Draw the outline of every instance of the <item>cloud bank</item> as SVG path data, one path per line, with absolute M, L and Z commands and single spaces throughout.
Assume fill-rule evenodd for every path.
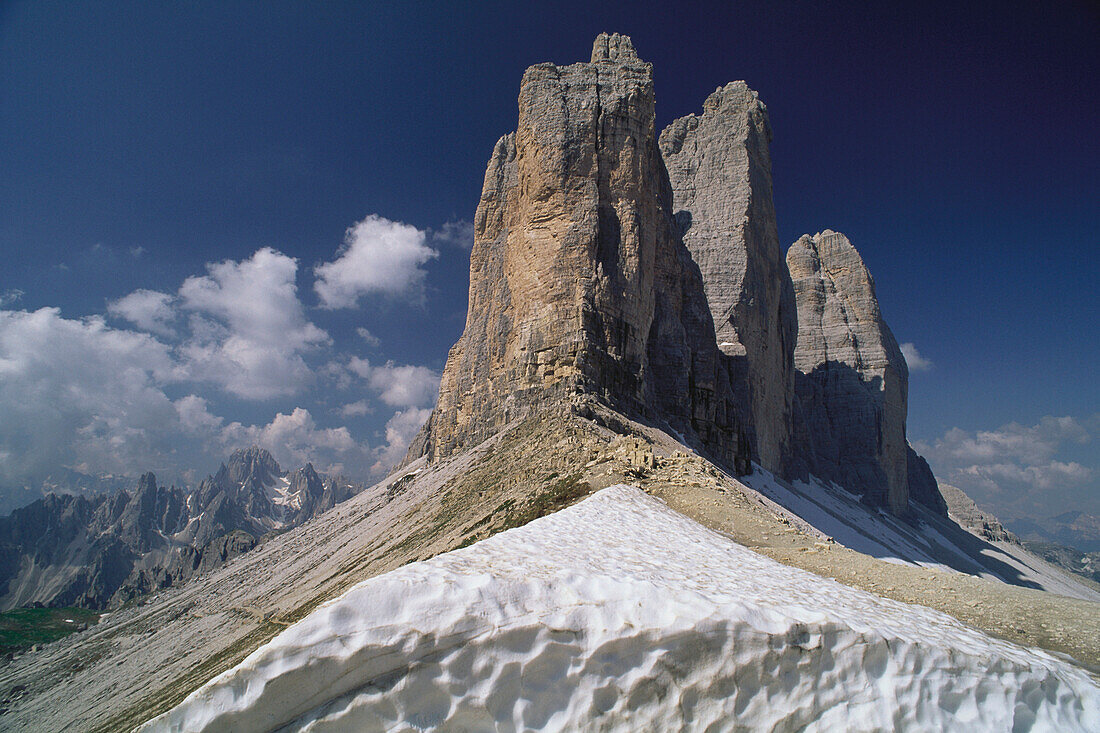
M 1094 467 L 1064 455 L 1089 444 L 1100 426 L 1100 415 L 1087 418 L 1045 416 L 1030 427 L 1013 422 L 994 430 L 967 431 L 953 427 L 931 443 L 915 442 L 913 447 L 928 459 L 937 477 L 964 490 L 973 498 L 1009 518 L 1028 515 L 1046 517 L 1073 508 L 1095 513 L 1100 512 L 1094 485 L 1097 473 Z
M 63 467 L 87 473 L 139 473 L 150 469 L 172 481 L 192 470 L 209 471 L 232 450 L 255 443 L 269 449 L 284 466 L 294 467 L 310 460 L 319 468 L 368 479 L 399 461 L 436 399 L 440 374 L 426 367 L 389 361 L 375 364 L 337 349 L 377 348 L 381 342 L 363 325 L 340 344 L 312 321 L 298 291 L 298 260 L 267 247 L 244 259 L 208 263 L 203 274 L 187 278 L 174 293 L 140 289 L 107 304 L 105 315 L 66 318 L 57 307 L 32 311 L 0 310 L 0 491 L 28 486 Z M 323 309 L 353 305 L 359 296 L 372 292 L 415 297 L 423 288 L 425 273 L 421 266 L 437 253 L 426 244 L 427 232 L 373 215 L 353 226 L 333 262 L 318 267 L 313 287 Z M 365 430 L 363 419 L 383 423 L 376 446 L 353 431 L 353 425 Z M 11 290 L 0 296 L 0 307 L 14 305 L 23 293 Z M 358 386 L 359 392 L 341 406 L 331 406 L 331 400 Z M 0 511 L 11 509 L 0 494 Z
M 343 244 L 334 261 L 318 265 L 314 271 L 316 278 L 314 288 L 323 306 L 332 309 L 354 307 L 361 296 L 374 293 L 392 296 L 404 295 L 417 299 L 422 297 L 423 282 L 427 272 L 421 267 L 428 261 L 438 256 L 438 252 L 426 244 L 427 233 L 412 226 L 372 215 L 348 229 Z

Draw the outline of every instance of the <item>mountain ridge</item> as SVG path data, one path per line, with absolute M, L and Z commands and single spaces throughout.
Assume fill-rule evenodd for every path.
M 310 465 L 285 473 L 268 451 L 256 446 L 234 452 L 216 473 L 202 480 L 194 490 L 158 486 L 153 472 L 143 474 L 133 489 L 106 494 L 51 494 L 0 519 L 0 543 L 5 561 L 0 567 L 0 610 L 27 605 L 77 606 L 100 610 L 117 607 L 144 594 L 184 582 L 254 548 L 264 536 L 302 524 L 363 488 L 336 477 L 322 477 Z
M 746 550 L 827 578 L 820 587 L 850 586 L 883 599 L 940 610 L 981 631 L 974 648 L 1001 647 L 989 635 L 1012 642 L 1013 654 L 1027 659 L 1035 646 L 1072 658 L 1079 667 L 1100 670 L 1100 639 L 1094 634 L 1098 594 L 1012 544 L 970 533 L 949 518 L 927 466 L 904 441 L 904 404 L 898 390 L 885 395 L 885 370 L 896 357 L 883 345 L 885 324 L 863 261 L 844 248 L 857 288 L 840 278 L 811 277 L 805 292 L 822 295 L 818 329 L 830 375 L 843 374 L 856 389 L 829 391 L 831 376 L 803 403 L 787 392 L 788 346 L 793 385 L 797 344 L 782 344 L 776 303 L 752 303 L 764 336 L 718 342 L 722 305 L 707 299 L 707 274 L 683 240 L 686 230 L 653 124 L 652 71 L 625 36 L 600 34 L 589 62 L 564 66 L 537 63 L 523 76 L 517 130 L 499 139 L 489 160 L 476 219 L 467 328 L 449 355 L 436 408 L 397 472 L 304 525 L 286 531 L 209 573 L 112 613 L 103 623 L 0 666 L 0 686 L 27 690 L 4 719 L 17 730 L 42 726 L 99 731 L 128 730 L 152 720 L 246 659 L 272 659 L 272 649 L 291 647 L 307 661 L 317 638 L 295 639 L 295 633 L 329 617 L 357 584 L 411 565 L 388 580 L 414 577 L 423 561 L 527 525 L 612 486 L 630 486 L 644 504 L 663 505 Z M 684 208 L 699 231 L 724 232 L 728 185 L 716 174 L 716 206 Z M 254 490 L 265 474 L 262 460 L 238 465 L 238 495 L 255 507 L 287 505 Z M 388 609 L 409 594 L 438 611 L 433 618 L 457 612 L 445 587 L 407 582 Z M 838 428 L 798 416 L 818 406 L 850 409 L 859 419 L 842 420 L 835 451 L 824 449 L 823 432 Z M 813 652 L 819 640 L 800 627 L 764 636 L 767 649 Z M 753 405 L 785 403 L 790 396 L 790 449 L 783 449 L 784 415 L 759 431 Z M 419 636 L 414 628 L 401 637 L 435 661 L 461 633 Z M 630 521 L 610 521 L 584 551 L 594 559 L 630 532 Z M 823 479 L 822 466 L 851 458 L 861 465 L 857 486 Z M 887 651 L 920 647 L 901 617 L 881 637 Z M 392 656 L 371 656 L 356 636 L 335 643 L 363 665 L 385 664 Z M 816 677 L 794 666 L 781 676 L 812 694 Z M 365 676 L 372 688 L 403 686 L 413 675 Z M 775 222 L 761 199 L 747 209 L 765 231 Z M 656 544 L 673 549 L 685 539 L 666 523 Z M 782 358 L 748 360 L 777 336 Z M 542 661 L 553 668 L 566 638 L 547 643 Z M 815 614 L 828 604 L 828 592 L 799 600 Z M 885 669 L 879 653 L 858 658 L 858 668 Z M 782 292 L 784 283 L 756 281 L 752 293 Z M 499 704 L 505 716 L 524 712 L 514 695 Z M 764 197 L 767 186 L 732 186 Z M 788 260 L 770 257 L 780 280 Z M 305 468 L 295 485 L 312 481 Z M 879 329 L 879 344 L 863 337 Z

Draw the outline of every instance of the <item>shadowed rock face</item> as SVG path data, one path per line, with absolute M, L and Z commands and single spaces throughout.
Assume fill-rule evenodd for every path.
M 528 408 L 561 402 L 579 394 L 593 395 L 617 409 L 663 421 L 692 440 L 697 438 L 714 456 L 732 466 L 740 448 L 729 372 L 716 344 L 699 271 L 679 237 L 671 215 L 671 192 L 655 136 L 652 67 L 638 58 L 628 37 L 604 34 L 595 40 L 591 62 L 562 67 L 543 63 L 527 69 L 520 88 L 518 131 L 499 140 L 488 165 L 475 222 L 475 242 L 471 255 L 470 303 L 465 333 L 451 351 L 442 379 L 438 406 L 410 452 L 410 458 L 426 453 L 433 460 L 479 443 Z
M 895 339 L 882 318 L 871 276 L 855 248 L 844 235 L 827 230 L 814 236 L 804 235 L 788 250 L 787 263 L 794 285 L 798 315 L 798 339 L 795 354 L 797 403 L 804 425 L 800 447 L 810 470 L 818 476 L 833 481 L 898 515 L 904 513 L 909 503 L 909 450 L 905 435 L 908 369 Z
M 907 451 L 909 500 L 922 505 L 936 513 L 944 517 L 948 516 L 948 506 L 930 467 L 925 459 L 915 452 L 911 446 Z
M 773 199 L 769 146 L 771 134 L 766 107 L 744 82 L 737 81 L 716 90 L 706 99 L 702 116 L 690 115 L 673 121 L 660 135 L 660 146 L 672 185 L 675 216 L 684 242 L 701 271 L 720 349 L 729 357 L 736 391 L 735 404 L 739 421 L 752 426 L 750 438 L 755 444 L 754 455 L 766 469 L 782 474 L 788 473 L 793 385 L 793 357 L 797 319 L 792 285 L 778 237 Z

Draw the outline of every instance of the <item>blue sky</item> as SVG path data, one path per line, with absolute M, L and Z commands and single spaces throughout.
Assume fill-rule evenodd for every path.
M 939 473 L 1007 515 L 1082 507 L 1100 514 L 1098 297 L 1097 11 L 1087 4 L 979 3 L 867 8 L 859 4 L 721 3 L 689 9 L 670 3 L 512 5 L 431 3 L 111 3 L 5 2 L 0 14 L 0 486 L 18 486 L 58 464 L 100 470 L 153 470 L 179 480 L 213 471 L 220 457 L 241 442 L 265 441 L 285 464 L 306 458 L 363 476 L 384 470 L 431 405 L 433 384 L 464 324 L 470 227 L 486 161 L 496 138 L 514 128 L 519 79 L 530 63 L 587 61 L 593 37 L 602 30 L 628 33 L 655 70 L 658 126 L 699 109 L 708 93 L 728 81 L 745 78 L 770 108 L 776 205 L 783 244 L 828 227 L 848 234 L 875 276 L 882 309 L 899 341 L 912 344 L 930 367 L 911 374 L 909 433 Z

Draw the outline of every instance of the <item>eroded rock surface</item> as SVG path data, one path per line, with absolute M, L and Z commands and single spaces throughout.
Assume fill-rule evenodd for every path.
M 756 457 L 767 470 L 786 474 L 789 461 L 793 383 L 793 354 L 797 321 L 792 283 L 779 242 L 773 198 L 769 144 L 772 138 L 766 107 L 746 84 L 739 80 L 716 90 L 705 102 L 702 115 L 690 115 L 673 121 L 660 135 L 660 146 L 672 185 L 675 217 L 685 243 L 700 268 L 719 346 L 730 359 L 736 392 L 736 408 L 741 422 L 751 425 Z
M 738 434 L 729 371 L 717 346 L 700 274 L 682 242 L 672 216 L 672 196 L 655 135 L 652 67 L 638 58 L 628 37 L 603 34 L 595 40 L 591 62 L 561 67 L 547 63 L 529 67 L 520 86 L 518 131 L 499 140 L 489 162 L 475 219 L 469 308 L 465 333 L 449 353 L 436 410 L 410 451 L 410 458 L 424 453 L 434 460 L 479 443 L 529 408 L 562 402 L 580 394 L 591 395 L 618 409 L 666 423 L 725 463 L 746 470 L 748 444 Z
M 805 235 L 791 246 L 786 260 L 794 285 L 798 315 L 798 338 L 794 356 L 796 369 L 796 396 L 801 419 L 806 422 L 800 447 L 813 473 L 863 495 L 872 503 L 889 508 L 896 515 L 906 511 L 909 494 L 909 461 L 905 430 L 907 408 L 908 368 L 893 335 L 882 318 L 871 276 L 857 250 L 843 234 L 827 230 L 814 236 Z

